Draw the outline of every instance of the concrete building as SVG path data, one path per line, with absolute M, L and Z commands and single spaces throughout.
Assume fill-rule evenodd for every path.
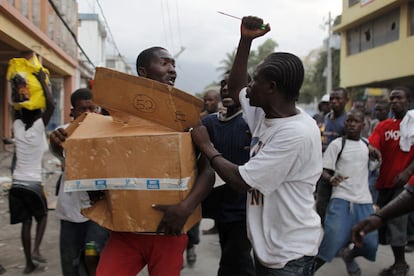
M 85 52 L 95 66 L 105 66 L 105 41 L 107 37 L 107 33 L 103 24 L 99 19 L 98 14 L 88 13 L 78 13 L 78 35 L 79 41 L 83 48 Z M 84 62 L 88 61 L 84 55 L 80 55 L 79 60 Z
M 110 50 L 106 43 L 108 37 L 104 23 L 100 19 L 98 14 L 94 13 L 81 13 L 78 15 L 79 21 L 78 35 L 80 44 L 82 45 L 85 52 L 92 62 L 97 67 L 104 67 L 111 68 L 115 70 L 131 74 L 131 69 L 124 59 L 121 55 L 113 55 L 109 54 Z M 80 63 L 88 63 L 84 55 L 80 54 L 79 59 Z
M 57 106 L 48 127 L 50 131 L 57 126 L 70 121 L 70 95 L 76 88 L 88 86 L 88 81 L 93 79 L 96 66 L 108 67 L 113 69 L 131 74 L 131 68 L 120 54 L 108 56 L 106 46 L 107 32 L 105 26 L 99 19 L 97 14 L 78 14 L 77 0 L 0 0 L 0 138 L 12 138 L 12 108 L 9 100 L 10 96 L 10 86 L 6 78 L 9 59 L 20 57 L 23 51 L 34 51 L 41 57 L 43 66 L 49 68 L 52 92 L 57 102 Z M 3 147 L 0 143 L 0 152 Z
M 414 1 L 410 0 L 343 0 L 343 8 L 340 25 L 334 26 L 334 31 L 341 33 L 340 85 L 349 88 L 391 88 L 398 85 L 402 85 L 414 88 Z
M 106 58 L 106 67 L 109 68 L 122 72 L 129 74 L 133 74 L 131 66 L 126 62 L 123 56 L 117 55 L 107 55 Z
M 11 137 L 12 110 L 8 100 L 10 91 L 6 75 L 9 59 L 21 56 L 21 52 L 31 50 L 40 55 L 43 64 L 50 72 L 52 92 L 57 101 L 57 107 L 49 126 L 49 130 L 65 121 L 69 121 L 70 99 L 71 92 L 77 87 L 83 74 L 79 69 L 78 58 L 78 49 L 75 41 L 77 30 L 77 0 L 53 1 L 53 5 L 47 0 L 31 0 L 27 1 L 17 0 L 0 0 L 0 117 L 0 137 Z

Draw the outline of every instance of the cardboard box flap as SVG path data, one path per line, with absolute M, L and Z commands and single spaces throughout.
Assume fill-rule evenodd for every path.
M 89 113 L 86 112 L 78 116 L 75 120 L 71 122 L 69 126 L 65 129 L 68 135 L 69 136 L 73 135 L 72 134 L 76 129 Z
M 128 124 L 116 121 L 110 116 L 105 116 L 94 113 L 84 113 L 71 123 L 66 129 L 69 137 L 67 140 L 73 139 L 106 137 L 121 136 L 129 136 L 138 132 L 142 134 L 163 135 L 174 132 L 174 130 L 144 119 L 133 116 Z
M 132 117 L 125 116 L 124 114 L 140 117 L 178 131 L 183 131 L 199 123 L 199 117 L 203 103 L 201 99 L 168 85 L 152 80 L 123 73 L 106 68 L 98 67 L 96 70 L 93 89 L 94 101 L 109 112 L 113 116 L 115 120 L 126 122 Z

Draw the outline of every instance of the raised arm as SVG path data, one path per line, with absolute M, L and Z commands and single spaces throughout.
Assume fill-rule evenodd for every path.
M 236 54 L 235 59 L 231 71 L 229 75 L 228 84 L 228 90 L 230 95 L 237 104 L 239 103 L 239 98 L 238 96 L 241 89 L 247 85 L 247 68 L 248 58 L 252 42 L 256 38 L 262 36 L 271 30 L 269 24 L 266 24 L 264 29 L 261 28 L 263 24 L 263 20 L 260 18 L 252 16 L 246 16 L 248 17 L 243 17 L 241 25 L 241 35 Z
M 34 74 L 39 81 L 42 87 L 43 92 L 46 100 L 46 107 L 43 113 L 43 114 L 42 118 L 45 126 L 48 124 L 53 113 L 55 108 L 55 101 L 47 84 L 46 83 L 46 75 L 44 71 L 40 70 L 38 73 Z

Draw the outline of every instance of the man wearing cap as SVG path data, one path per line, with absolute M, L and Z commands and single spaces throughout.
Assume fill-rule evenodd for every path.
M 319 112 L 313 115 L 313 119 L 317 122 L 319 128 L 322 129 L 322 127 L 324 123 L 324 118 L 326 114 L 330 111 L 329 99 L 329 95 L 327 94 L 325 94 L 321 99 L 319 103 L 318 104 L 318 110 Z

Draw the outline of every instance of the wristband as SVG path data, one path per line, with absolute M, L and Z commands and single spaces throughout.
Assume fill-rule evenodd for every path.
M 380 219 L 383 223 L 386 222 L 386 219 L 382 216 L 377 213 L 374 213 L 370 215 L 373 216 L 380 218 Z
M 222 156 L 222 154 L 220 153 L 218 153 L 214 155 L 209 159 L 210 165 L 212 165 L 213 160 L 217 157 Z

